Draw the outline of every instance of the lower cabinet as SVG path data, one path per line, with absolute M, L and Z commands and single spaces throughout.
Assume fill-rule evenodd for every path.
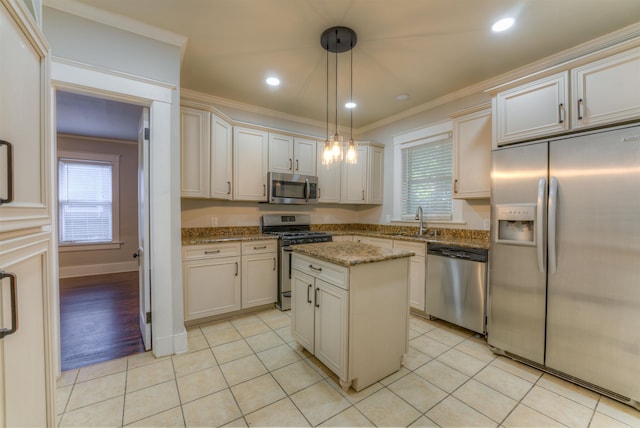
M 426 244 L 415 242 L 410 242 L 398 240 L 393 240 L 393 248 L 401 249 L 414 252 L 416 254 L 410 258 L 409 279 L 409 301 L 410 307 L 421 311 L 425 311 L 426 295 Z
M 276 302 L 277 294 L 277 274 L 278 270 L 277 263 L 277 245 L 276 241 L 253 241 L 253 242 L 242 242 L 242 308 L 247 308 Z

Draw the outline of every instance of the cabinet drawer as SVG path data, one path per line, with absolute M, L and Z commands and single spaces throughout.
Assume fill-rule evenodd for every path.
M 394 240 L 393 248 L 405 250 L 415 252 L 416 256 L 420 256 L 424 257 L 426 254 L 426 245 L 422 243 Z
M 239 256 L 241 253 L 241 244 L 239 243 L 221 243 L 201 245 L 187 246 L 183 247 L 183 252 L 182 256 L 183 260 L 205 259 L 210 258 L 215 258 L 233 256 Z
M 344 267 L 299 254 L 294 253 L 292 263 L 293 268 L 319 279 L 326 281 L 339 287 L 344 289 L 348 289 L 348 269 Z
M 258 240 L 256 241 L 242 242 L 242 253 L 243 255 L 273 252 L 277 252 L 277 240 Z

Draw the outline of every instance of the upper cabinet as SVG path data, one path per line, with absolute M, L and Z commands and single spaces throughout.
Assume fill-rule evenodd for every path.
M 268 133 L 263 131 L 249 128 L 235 127 L 233 141 L 234 158 L 233 173 L 233 199 L 247 201 L 267 201 L 267 183 L 268 157 L 268 144 L 269 142 Z
M 296 138 L 290 136 L 277 134 L 273 133 L 269 133 L 269 171 L 272 172 L 297 174 L 306 175 L 316 175 L 316 142 L 310 139 Z
M 52 173 L 49 161 L 51 147 L 48 122 L 49 90 L 48 47 L 39 30 L 32 25 L 26 8 L 13 6 L 14 2 L 10 2 L 6 5 L 0 2 L 0 57 L 2 61 L 0 68 L 0 232 L 37 227 L 50 224 L 50 177 Z
M 341 202 L 352 204 L 382 204 L 384 175 L 383 167 L 384 163 L 384 146 L 373 143 L 359 143 L 357 159 L 357 163 L 351 164 L 343 161 L 342 165 L 341 188 Z
M 453 116 L 453 134 L 454 170 L 453 197 L 459 199 L 490 198 L 490 176 L 492 129 L 491 110 L 488 104 L 472 109 L 461 112 Z
M 233 162 L 233 128 L 231 124 L 212 114 L 211 125 L 210 175 L 210 194 L 211 198 L 227 200 L 232 200 Z
M 560 134 L 568 131 L 626 122 L 640 118 L 640 93 L 637 89 L 640 85 L 640 46 L 606 57 L 602 57 L 607 53 L 601 52 L 591 55 L 592 61 L 587 58 L 580 58 L 570 64 L 557 67 L 559 71 L 554 74 L 522 84 L 514 82 L 506 84 L 488 91 L 493 94 L 494 134 L 494 142 L 495 146 Z
M 317 144 L 316 150 L 318 185 L 318 203 L 340 203 L 341 199 L 341 176 L 342 166 L 341 162 L 333 162 L 326 165 L 322 164 L 324 144 Z

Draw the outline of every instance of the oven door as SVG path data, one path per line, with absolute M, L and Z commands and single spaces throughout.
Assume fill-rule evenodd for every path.
M 268 202 L 280 204 L 313 204 L 317 203 L 317 187 L 318 181 L 317 177 L 294 174 L 276 173 L 270 172 L 268 175 Z
M 291 309 L 291 269 L 292 249 L 284 243 L 281 248 L 280 259 L 280 275 L 278 283 L 278 296 L 277 307 L 283 311 Z

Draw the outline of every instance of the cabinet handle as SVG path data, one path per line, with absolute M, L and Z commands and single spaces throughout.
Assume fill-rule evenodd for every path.
M 4 328 L 0 330 L 0 339 L 8 335 L 15 333 L 17 329 L 17 313 L 16 298 L 17 278 L 15 274 L 2 271 L 0 271 L 0 280 L 5 278 L 9 278 L 10 282 L 11 316 L 11 328 L 9 329 Z
M 253 250 L 265 249 L 267 248 L 266 244 L 265 246 L 261 246 L 257 247 L 256 246 L 252 247 L 255 249 Z
M 238 276 L 239 272 L 239 266 L 238 262 L 235 262 L 235 276 Z
M 362 199 L 364 202 L 365 198 L 365 191 L 363 188 L 362 193 Z
M 312 284 L 308 284 L 307 293 L 307 303 L 311 304 L 312 302 L 310 298 L 310 291 L 313 286 Z
M 583 118 L 582 110 L 583 108 L 583 100 L 581 97 L 578 101 L 577 110 L 578 108 L 578 120 L 582 120 Z
M 458 193 L 457 187 L 458 181 L 458 179 L 455 179 L 454 182 L 453 189 L 454 193 Z
M 213 250 L 209 251 L 205 251 L 204 254 L 207 255 L 212 254 L 216 254 L 220 253 L 221 250 Z
M 266 196 L 266 184 L 263 184 L 263 197 Z
M 6 146 L 7 148 L 7 198 L 0 198 L 0 205 L 12 202 L 14 198 L 13 175 L 13 165 L 12 144 L 4 140 L 0 140 L 0 146 Z
M 321 195 L 321 190 L 318 186 L 317 188 L 317 198 L 320 199 Z
M 231 182 L 229 181 L 227 182 L 228 186 L 228 191 L 227 193 L 228 195 L 231 194 Z
M 311 263 L 309 266 L 310 270 L 311 269 L 318 272 L 322 272 L 322 268 L 318 268 L 314 267 Z
M 293 159 L 289 158 L 289 165 L 288 169 L 291 170 L 292 170 L 292 160 Z
M 299 160 L 296 159 L 296 168 L 295 168 L 297 172 L 299 169 Z
M 276 260 L 275 256 L 273 259 L 273 271 L 275 271 L 277 266 Z
M 316 288 L 314 292 L 314 295 L 315 307 L 319 308 L 320 307 L 319 303 L 318 294 L 318 288 Z
M 558 123 L 562 124 L 564 121 L 564 104 L 562 103 L 559 104 L 558 117 Z

